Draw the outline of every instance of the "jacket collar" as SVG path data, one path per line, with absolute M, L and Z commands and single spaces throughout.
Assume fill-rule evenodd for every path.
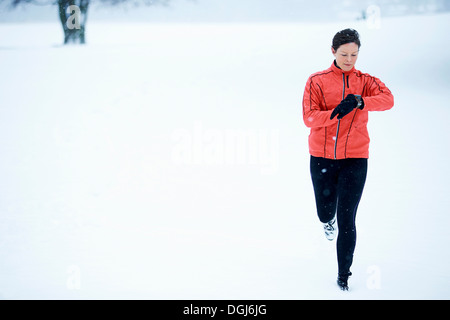
M 334 60 L 331 66 L 331 68 L 336 74 L 341 75 L 343 74 L 348 75 L 354 72 L 355 70 L 355 68 L 354 65 L 352 69 L 348 71 L 344 71 L 340 68 L 337 65 L 335 60 Z

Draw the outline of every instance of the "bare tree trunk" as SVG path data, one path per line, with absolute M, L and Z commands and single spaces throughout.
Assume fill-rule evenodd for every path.
M 72 43 L 77 44 L 85 44 L 85 26 L 87 17 L 87 13 L 89 2 L 89 0 L 58 0 L 58 6 L 60 22 L 61 22 L 64 33 L 64 44 L 68 44 Z

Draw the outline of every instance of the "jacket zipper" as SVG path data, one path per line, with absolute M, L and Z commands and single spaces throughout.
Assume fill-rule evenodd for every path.
M 338 137 L 340 125 L 340 119 L 338 119 L 338 123 L 337 126 L 335 142 L 334 151 L 334 158 L 336 161 L 337 157 L 337 147 Z M 345 75 L 343 72 L 343 88 L 342 101 L 345 97 Z M 347 77 L 347 87 L 348 85 L 348 75 Z

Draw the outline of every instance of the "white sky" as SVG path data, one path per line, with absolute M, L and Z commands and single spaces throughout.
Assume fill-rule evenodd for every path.
M 372 4 L 380 5 L 382 16 L 407 14 L 412 6 L 411 2 L 405 1 L 395 3 L 382 0 L 247 0 L 170 0 L 169 6 L 145 6 L 133 7 L 129 5 L 116 6 L 102 5 L 98 1 L 92 0 L 88 15 L 88 21 L 114 21 L 121 22 L 125 21 L 146 22 L 276 22 L 301 22 L 305 21 L 334 22 L 344 20 L 355 20 L 361 17 L 363 12 Z M 34 22 L 41 21 L 52 22 L 58 19 L 57 6 L 50 6 L 23 5 L 13 10 L 7 10 L 9 0 L 0 0 L 0 22 Z M 423 0 L 419 2 L 414 2 L 423 12 L 442 11 L 442 3 L 430 0 Z
M 158 6 L 133 8 L 121 7 L 101 6 L 94 3 L 89 10 L 89 20 L 125 20 L 157 22 L 244 22 L 267 21 L 309 21 L 318 19 L 322 21 L 335 20 L 346 16 L 345 11 L 349 12 L 352 16 L 358 15 L 365 6 L 363 1 L 357 5 L 347 5 L 351 2 L 344 2 L 325 0 L 311 1 L 303 0 L 182 0 L 171 0 L 169 7 Z M 6 10 L 4 0 L 0 5 L 0 22 L 19 22 L 52 21 L 57 18 L 57 6 L 44 6 L 26 5 L 11 11 Z

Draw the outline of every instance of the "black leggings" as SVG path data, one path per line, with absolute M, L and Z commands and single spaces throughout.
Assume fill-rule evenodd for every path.
M 350 272 L 356 243 L 356 230 L 355 221 L 358 205 L 360 201 L 365 183 L 367 172 L 367 159 L 363 158 L 353 158 L 338 160 L 334 160 L 311 156 L 310 165 L 311 174 L 314 190 L 318 215 L 320 221 L 324 223 L 329 222 L 336 214 L 338 226 L 337 251 L 338 266 L 340 274 L 345 274 Z

